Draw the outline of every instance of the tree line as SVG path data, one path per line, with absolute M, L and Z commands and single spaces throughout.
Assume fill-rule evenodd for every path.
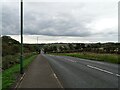
M 67 53 L 76 52 L 88 52 L 103 53 L 119 53 L 120 43 L 109 42 L 107 43 L 102 43 L 98 42 L 100 43 L 56 43 L 44 44 L 46 43 L 42 44 L 24 44 L 23 47 L 23 51 L 24 53 L 35 52 L 41 52 L 39 51 L 44 50 L 44 52 L 49 53 L 60 53 L 69 52 Z M 16 53 L 20 53 L 20 42 L 17 41 L 8 36 L 3 36 L 2 39 L 2 55 L 3 57 L 7 55 L 15 55 Z
M 87 52 L 102 53 L 119 53 L 120 43 L 117 43 L 109 42 L 107 43 L 63 43 L 49 44 L 43 46 L 44 52 L 49 53 L 64 53 L 79 52 Z

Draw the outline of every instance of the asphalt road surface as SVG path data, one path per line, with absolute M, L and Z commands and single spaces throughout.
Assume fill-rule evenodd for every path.
M 28 90 L 30 89 L 30 90 L 34 90 L 34 89 L 36 90 L 37 87 L 38 89 L 39 90 L 39 89 L 42 90 L 39 88 L 61 88 L 61 84 L 59 83 L 58 79 L 55 78 L 54 73 L 51 68 L 49 64 L 46 60 L 42 55 L 38 55 L 36 59 L 34 60 L 33 61 L 30 65 L 27 71 L 25 72 L 24 77 L 21 77 L 21 81 L 17 83 L 16 87 L 15 88 L 24 88 L 19 90 L 26 90 L 28 87 Z M 31 89 L 29 88 L 33 88 Z M 14 89 L 16 90 L 18 89 Z
M 118 86 L 119 83 L 118 83 L 120 76 L 118 73 L 118 65 L 116 64 L 112 64 L 103 62 L 88 60 L 77 58 L 66 56 L 61 56 L 47 55 L 43 54 L 43 57 L 47 59 L 50 64 L 64 88 L 118 88 L 119 84 Z

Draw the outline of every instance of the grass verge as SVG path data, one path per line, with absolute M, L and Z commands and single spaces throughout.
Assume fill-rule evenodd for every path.
M 117 58 L 120 57 L 120 55 L 114 54 L 105 54 L 91 53 L 85 52 L 83 53 L 58 53 L 53 55 L 56 55 L 69 56 L 81 58 L 88 59 L 92 60 L 103 61 L 111 63 L 120 64 L 120 60 Z
M 12 68 L 6 69 L 6 70 L 2 72 L 2 90 L 4 90 L 11 87 L 16 81 L 16 79 L 19 73 L 20 67 L 20 66 L 21 65 L 17 64 L 11 67 Z M 30 57 L 23 60 L 25 61 L 22 62 L 24 62 L 23 66 L 24 70 L 27 66 L 28 67 L 29 64 L 35 59 L 37 55 L 30 55 L 32 56 L 28 56 Z

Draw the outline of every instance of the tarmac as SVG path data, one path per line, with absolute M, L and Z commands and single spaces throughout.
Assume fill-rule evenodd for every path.
M 63 88 L 60 82 L 56 76 L 54 72 L 46 59 L 40 54 L 36 57 L 35 61 L 34 59 L 33 61 L 28 68 L 26 72 L 25 72 L 16 86 L 16 88 Z

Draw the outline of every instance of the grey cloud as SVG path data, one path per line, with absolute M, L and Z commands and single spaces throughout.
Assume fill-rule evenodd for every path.
M 30 3 L 26 2 L 24 6 L 24 34 L 29 35 L 40 35 L 59 36 L 72 36 L 85 37 L 94 35 L 96 33 L 91 33 L 91 29 L 86 27 L 86 24 L 91 23 L 98 15 L 99 17 L 101 12 L 102 14 L 106 12 L 107 14 L 107 8 L 105 10 L 98 8 L 102 6 L 100 6 L 97 8 L 91 7 L 96 3 L 91 4 L 87 3 L 88 4 L 80 3 L 44 3 L 40 2 L 34 3 Z M 2 17 L 3 19 L 3 28 L 2 26 L 3 34 L 6 35 L 15 35 L 20 34 L 19 13 L 19 5 L 17 6 L 12 7 L 9 5 L 8 7 L 4 6 L 3 9 Z M 100 10 L 98 14 L 96 10 Z M 104 33 L 103 31 L 102 33 L 98 33 L 100 34 Z M 102 5 L 101 3 L 100 5 Z M 95 6 L 97 6 L 96 4 Z M 90 8 L 92 9 L 89 9 Z
M 43 15 L 39 14 L 39 16 L 38 21 L 33 14 L 31 15 L 29 14 L 30 17 L 27 17 L 27 14 L 25 14 L 25 28 L 24 30 L 25 34 L 31 34 L 44 35 L 59 36 L 83 36 L 81 37 L 85 36 L 90 35 L 90 31 L 88 31 L 88 28 L 86 28 L 83 21 L 81 20 L 82 21 L 78 20 L 74 20 L 76 19 L 72 16 L 73 15 L 57 13 L 60 15 L 54 16 L 49 16 L 49 13 L 47 17 L 46 14 L 48 13 L 45 13 L 45 15 L 41 14 Z M 41 17 L 44 16 L 44 18 Z
M 3 5 L 2 12 L 2 34 L 5 35 L 15 34 L 19 34 L 20 31 L 19 26 L 19 9 L 17 6 L 16 8 L 12 7 L 12 5 L 15 5 L 17 3 L 12 3 L 14 4 L 11 4 L 11 8 L 9 7 L 7 7 Z
M 33 5 L 34 7 L 32 9 L 30 5 L 29 4 L 25 6 L 24 11 L 24 34 L 31 35 L 42 35 L 59 36 L 80 36 L 84 37 L 85 36 L 90 35 L 90 30 L 89 32 L 85 26 L 83 21 L 78 19 L 78 20 L 74 18 L 74 17 L 71 12 L 71 9 L 75 9 L 73 8 L 80 9 L 78 8 L 82 6 L 77 6 L 82 4 L 77 4 L 77 3 L 72 6 L 74 7 L 71 7 L 71 4 L 67 3 L 69 4 L 60 3 L 62 4 L 57 3 L 48 3 L 40 4 L 42 3 L 37 4 L 37 6 L 38 7 L 34 6 L 36 3 L 33 3 Z M 3 8 L 2 17 L 3 18 L 2 23 L 3 21 L 2 30 L 3 30 L 2 34 L 5 35 L 15 35 L 20 34 L 19 13 L 19 5 L 17 8 L 17 5 L 15 10 L 15 7 L 8 7 L 4 6 Z M 42 6 L 42 4 L 44 5 L 48 5 L 46 6 Z M 39 5 L 41 5 L 41 8 L 39 8 Z M 56 4 L 60 5 L 58 6 L 56 6 Z M 30 4 L 31 6 L 32 4 L 32 3 Z M 52 9 L 51 10 L 51 11 L 48 10 Z M 58 10 L 55 9 L 57 8 Z

